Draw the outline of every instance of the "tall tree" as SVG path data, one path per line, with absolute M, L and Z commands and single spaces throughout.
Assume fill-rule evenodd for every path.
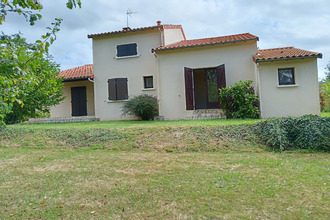
M 33 116 L 36 110 L 45 110 L 45 107 L 58 103 L 61 99 L 61 91 L 60 93 L 61 84 L 56 77 L 59 70 L 58 66 L 53 62 L 48 53 L 48 49 L 56 38 L 56 34 L 63 19 L 56 18 L 51 27 L 46 27 L 49 31 L 33 44 L 26 43 L 28 42 L 18 34 L 12 36 L 8 36 L 4 34 L 1 35 L 0 44 L 0 126 L 4 124 L 4 118 L 9 122 L 18 122 L 29 116 Z M 0 0 L 0 26 L 5 21 L 8 13 L 15 13 L 24 16 L 31 26 L 38 20 L 43 17 L 38 13 L 43 7 L 41 3 L 37 0 Z M 66 5 L 70 9 L 77 7 L 81 7 L 81 0 L 68 0 Z
M 45 107 L 54 105 L 63 99 L 62 96 L 62 90 L 63 86 L 61 79 L 57 78 L 59 70 L 59 66 L 53 62 L 49 54 L 38 54 L 41 47 L 39 43 L 30 44 L 18 34 L 10 36 L 4 35 L 0 35 L 0 43 L 1 47 L 0 52 L 1 55 L 6 55 L 7 62 L 1 62 L 0 67 L 1 73 L 0 77 L 8 82 L 12 81 L 6 88 L 2 87 L 2 91 L 11 89 L 15 93 L 19 100 L 20 101 L 15 101 L 5 96 L 2 101 L 12 108 L 5 115 L 5 123 L 18 123 L 36 115 L 37 112 L 49 111 Z M 20 69 L 15 68 L 16 63 Z

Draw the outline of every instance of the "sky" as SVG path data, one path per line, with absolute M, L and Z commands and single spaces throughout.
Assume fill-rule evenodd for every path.
M 46 33 L 46 29 L 56 17 L 63 19 L 57 39 L 51 47 L 50 52 L 62 70 L 93 63 L 92 50 L 92 39 L 87 38 L 87 34 L 92 34 L 120 30 L 128 25 L 126 11 L 130 8 L 134 13 L 129 19 L 129 27 L 134 28 L 152 26 L 156 25 L 156 21 L 160 20 L 164 24 L 181 24 L 188 39 L 204 38 L 243 33 L 247 32 L 259 37 L 258 48 L 263 49 L 290 46 L 323 54 L 323 58 L 318 60 L 318 67 L 319 79 L 325 77 L 325 67 L 330 61 L 330 0 L 324 0 L 91 0 L 82 0 L 82 8 L 70 10 L 65 7 L 66 0 L 39 0 L 44 7 L 41 13 L 44 17 L 33 26 L 26 22 L 24 17 L 14 14 L 8 15 L 4 24 L 0 26 L 0 30 L 6 34 L 22 33 L 29 42 L 33 42 Z

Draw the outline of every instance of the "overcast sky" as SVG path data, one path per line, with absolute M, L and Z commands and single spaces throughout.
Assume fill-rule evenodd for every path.
M 326 65 L 330 60 L 330 0 L 324 0 L 91 0 L 82 0 L 82 9 L 68 10 L 65 5 L 67 0 L 40 0 L 44 7 L 42 11 L 43 19 L 37 22 L 35 26 L 30 26 L 22 16 L 12 15 L 8 16 L 6 22 L 0 26 L 0 30 L 7 34 L 22 32 L 24 37 L 33 42 L 46 32 L 46 28 L 56 17 L 64 19 L 56 41 L 51 47 L 50 52 L 54 57 L 55 61 L 61 65 L 61 71 L 86 64 L 92 64 L 92 40 L 86 37 L 90 34 L 120 30 L 126 26 L 126 10 L 131 9 L 135 12 L 129 20 L 129 27 L 134 28 L 156 25 L 156 20 L 161 20 L 163 24 L 181 24 L 188 39 L 202 38 L 242 33 L 248 32 L 259 37 L 258 47 L 261 49 L 290 46 L 298 48 L 323 53 L 323 58 L 318 60 L 319 78 L 323 78 Z

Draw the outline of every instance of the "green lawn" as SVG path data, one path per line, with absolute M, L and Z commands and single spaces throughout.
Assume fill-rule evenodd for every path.
M 231 125 L 250 124 L 259 122 L 261 119 L 213 119 L 209 120 L 174 120 L 152 121 L 108 121 L 88 122 L 68 123 L 62 124 L 64 123 L 40 124 L 24 124 L 9 125 L 9 127 L 22 128 L 36 129 L 63 128 L 92 129 L 90 128 L 96 129 L 95 128 L 99 129 L 122 128 L 135 128 L 139 127 L 139 128 L 162 127 L 185 127 L 208 126 L 220 126 Z
M 328 153 L 310 153 L 301 151 L 277 153 L 258 143 L 246 124 L 254 123 L 259 120 L 208 120 L 204 121 L 174 121 L 140 122 L 119 121 L 84 123 L 33 125 L 26 124 L 9 126 L 0 134 L 0 219 L 180 219 L 330 219 L 330 179 L 329 170 L 330 158 Z

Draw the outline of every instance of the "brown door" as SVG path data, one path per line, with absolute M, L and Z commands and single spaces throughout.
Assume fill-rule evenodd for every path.
M 86 87 L 72 87 L 71 90 L 72 116 L 86 116 L 87 114 L 87 112 Z

